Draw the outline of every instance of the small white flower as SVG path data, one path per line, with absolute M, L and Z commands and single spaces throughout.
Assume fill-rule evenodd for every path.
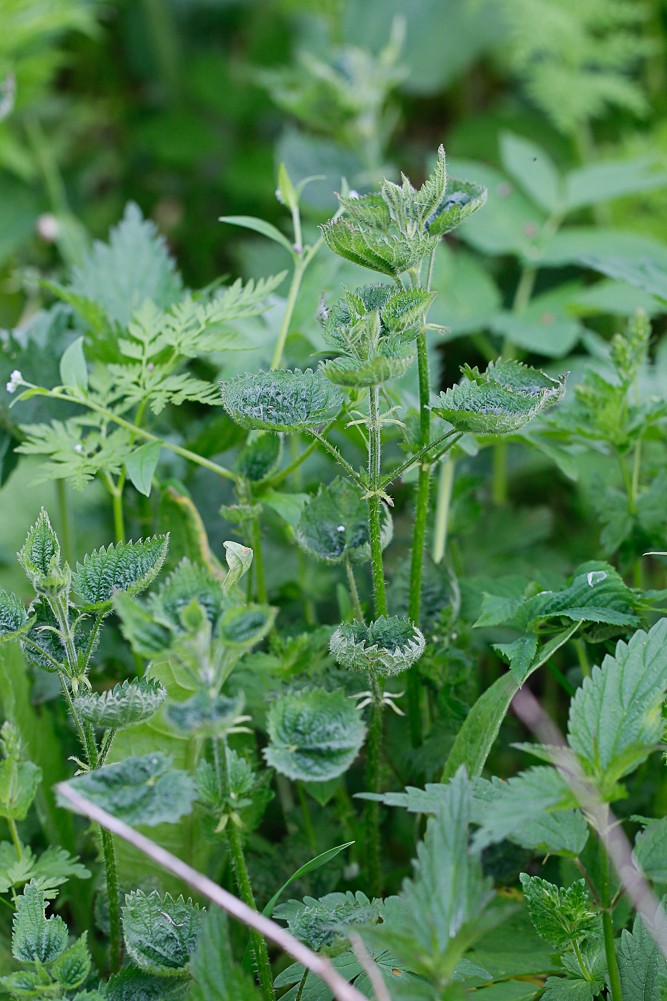
M 10 376 L 10 380 L 6 383 L 6 389 L 8 393 L 14 393 L 19 386 L 23 384 L 23 378 L 21 372 L 18 370 L 13 370 Z
M 83 447 L 82 443 L 78 443 L 74 445 L 74 451 L 78 453 L 82 453 L 83 451 Z
M 51 213 L 43 213 L 37 220 L 36 228 L 38 236 L 46 243 L 51 244 L 57 240 L 60 234 L 60 225 L 56 216 Z
M 344 525 L 341 525 L 337 526 L 337 531 L 339 532 L 343 532 L 345 531 L 345 527 Z

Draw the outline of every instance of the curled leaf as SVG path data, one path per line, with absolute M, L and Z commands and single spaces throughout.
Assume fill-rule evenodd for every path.
M 357 755 L 363 743 L 366 730 L 358 711 L 341 691 L 329 692 L 319 689 L 284 695 L 275 702 L 269 711 L 267 727 L 271 743 L 263 751 L 268 764 L 287 777 L 296 780 L 321 782 L 335 778 L 344 773 Z
M 426 227 L 432 236 L 443 236 L 461 224 L 465 219 L 484 205 L 487 199 L 487 189 L 474 183 L 452 179 L 448 179 L 444 198 L 426 221 Z
M 314 428 L 326 423 L 336 416 L 342 404 L 341 394 L 320 374 L 309 369 L 303 371 L 296 369 L 242 375 L 221 385 L 223 404 L 227 412 L 237 423 L 246 428 L 290 432 Z
M 166 690 L 159 681 L 151 679 L 125 680 L 103 693 L 89 691 L 81 692 L 74 700 L 75 707 L 79 716 L 86 722 L 99 729 L 123 729 L 150 718 L 162 704 L 166 696 Z
M 405 616 L 382 616 L 368 625 L 358 621 L 342 623 L 333 633 L 330 643 L 330 650 L 337 663 L 344 667 L 362 671 L 373 670 L 384 676 L 396 675 L 410 668 L 423 654 L 425 643 L 424 634 Z

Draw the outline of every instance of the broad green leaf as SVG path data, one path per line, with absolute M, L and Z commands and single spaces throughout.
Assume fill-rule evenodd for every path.
M 642 918 L 638 915 L 635 919 L 632 931 L 625 929 L 621 932 L 621 939 L 616 948 L 622 992 L 624 1001 L 661 1001 L 667 988 L 667 963 L 659 948 Z
M 285 248 L 291 256 L 295 253 L 290 242 L 277 228 L 264 220 L 255 217 L 239 215 L 241 216 L 224 216 L 219 218 L 219 221 L 225 223 L 247 229 L 258 233 L 268 238 Z
M 87 608 L 101 609 L 111 602 L 116 592 L 122 591 L 133 597 L 146 589 L 158 574 L 166 558 L 168 543 L 168 536 L 154 536 L 144 541 L 112 544 L 106 548 L 102 547 L 84 557 L 83 563 L 78 563 L 73 576 L 73 587 L 83 599 Z
M 271 917 L 278 901 L 290 884 L 298 879 L 315 871 L 336 857 L 339 853 L 352 846 L 356 842 L 350 841 L 328 850 L 318 855 L 297 869 L 272 897 L 261 912 L 267 917 Z
M 582 878 L 567 888 L 560 887 L 536 876 L 521 873 L 520 878 L 530 917 L 538 934 L 560 952 L 572 942 L 592 933 L 600 919 Z
M 87 931 L 65 952 L 56 959 L 50 971 L 52 975 L 65 990 L 70 991 L 82 986 L 87 979 L 91 969 L 91 956 L 87 944 Z
M 660 188 L 667 187 L 667 172 L 656 170 L 657 164 L 653 158 L 646 157 L 629 160 L 589 164 L 571 171 L 565 178 L 565 200 L 568 211 L 572 211 L 628 195 Z
M 147 894 L 140 890 L 127 894 L 122 911 L 123 934 L 128 955 L 141 969 L 154 974 L 170 976 L 184 976 L 188 974 L 190 959 L 196 948 L 202 928 L 204 913 L 191 899 L 185 900 L 181 895 L 175 900 L 168 892 L 162 899 L 156 890 Z
M 191 986 L 189 981 L 184 978 L 165 977 L 146 972 L 135 967 L 127 966 L 117 973 L 112 975 L 106 985 L 106 992 L 103 1001 L 185 1001 Z
M 221 695 L 213 697 L 206 691 L 202 690 L 189 699 L 182 702 L 170 702 L 166 711 L 166 718 L 182 733 L 191 733 L 195 731 L 210 735 L 220 735 L 230 728 L 242 711 L 243 701 L 242 696 L 231 698 Z
M 363 743 L 366 729 L 356 708 L 341 691 L 327 692 L 318 688 L 302 692 L 283 695 L 270 707 L 267 723 L 270 742 L 263 752 L 268 764 L 282 774 L 294 780 L 319 781 L 329 780 L 345 772 L 356 757 Z
M 602 262 L 611 263 L 620 259 L 635 267 L 649 260 L 654 268 L 664 268 L 667 263 L 667 247 L 657 239 L 635 232 L 616 229 L 609 227 L 579 226 L 568 226 L 548 238 L 536 255 L 541 265 L 549 267 L 560 267 L 570 264 L 579 265 L 586 262 L 591 256 L 599 257 Z
M 30 621 L 23 602 L 20 597 L 4 590 L 0 590 L 0 645 L 11 641 L 19 636 L 29 628 Z
M 573 314 L 571 303 L 580 284 L 566 283 L 554 289 L 535 296 L 521 313 L 509 310 L 497 312 L 488 322 L 490 329 L 499 336 L 525 351 L 551 358 L 562 358 L 569 354 L 585 332 L 580 320 Z
M 405 616 L 382 616 L 368 625 L 357 620 L 340 624 L 331 636 L 330 648 L 333 657 L 339 665 L 353 670 L 375 672 L 382 676 L 392 676 L 407 670 L 422 656 L 425 646 L 425 639 L 420 630 Z
M 614 568 L 608 564 L 596 561 L 578 567 L 569 585 L 559 591 L 545 591 L 523 601 L 515 611 L 514 617 L 521 628 L 527 628 L 549 618 L 567 618 L 579 621 L 599 622 L 619 626 L 637 625 L 639 620 L 634 610 L 635 597 Z
M 119 730 L 151 718 L 166 698 L 166 690 L 159 681 L 146 679 L 129 680 L 128 679 L 101 693 L 90 691 L 82 691 L 75 697 L 74 702 L 77 713 L 84 721 L 99 729 Z
M 263 639 L 269 632 L 273 626 L 277 613 L 277 609 L 270 606 L 248 604 L 230 608 L 224 612 L 219 622 L 216 635 L 226 647 L 240 651 L 249 649 Z
M 305 506 L 311 499 L 307 493 L 285 493 L 273 489 L 263 491 L 261 497 L 262 504 L 276 513 L 286 524 L 295 530 L 299 523 Z
M 119 615 L 121 632 L 134 651 L 144 657 L 154 657 L 169 647 L 172 637 L 170 631 L 163 625 L 155 621 L 154 617 L 134 598 L 124 592 L 119 592 L 114 595 L 113 603 L 115 612 Z
M 528 673 L 537 650 L 537 636 L 533 633 L 529 633 L 510 643 L 493 643 L 494 650 L 508 663 L 512 675 L 521 683 Z
M 570 706 L 568 733 L 569 742 L 585 768 L 599 784 L 602 791 L 611 791 L 616 782 L 635 768 L 649 755 L 661 738 L 664 727 L 661 710 L 667 683 L 667 619 L 662 618 L 647 632 L 637 631 L 628 643 L 618 642 L 614 656 L 606 656 L 601 667 L 595 667 L 575 695 Z
M 551 976 L 546 979 L 544 992 L 541 996 L 541 1001 L 591 1001 L 599 995 L 604 985 L 604 981 L 598 980 L 591 982 L 584 979 L 575 979 Z
M 109 323 L 128 326 L 134 312 L 149 299 L 162 310 L 172 305 L 181 295 L 182 283 L 164 242 L 153 223 L 144 219 L 138 207 L 134 203 L 129 203 L 119 224 L 111 230 L 108 244 L 96 242 L 87 256 L 72 272 L 71 291 L 103 307 Z
M 24 820 L 36 795 L 37 789 L 42 779 L 41 768 L 29 761 L 21 761 L 10 758 L 0 761 L 0 816 L 17 821 Z
M 235 962 L 229 941 L 228 922 L 225 913 L 218 908 L 214 908 L 206 915 L 191 962 L 191 971 L 193 982 L 189 996 L 190 1001 L 259 1001 L 260 995 L 247 973 Z
M 370 900 L 362 891 L 329 893 L 321 898 L 305 897 L 303 901 L 291 900 L 276 907 L 273 913 L 275 919 L 286 921 L 291 934 L 313 951 L 319 951 L 325 947 L 330 947 L 337 938 L 344 937 L 349 926 L 372 924 L 378 920 L 381 908 L 381 900 Z
M 377 350 L 364 360 L 343 356 L 323 362 L 320 369 L 333 384 L 353 388 L 379 386 L 389 381 L 401 378 L 410 368 L 416 356 L 415 347 L 410 343 L 402 343 L 397 339 L 384 338 L 378 342 Z
M 357 487 L 348 480 L 337 478 L 329 484 L 320 486 L 318 492 L 305 506 L 295 532 L 296 540 L 306 552 L 320 560 L 331 563 L 340 563 L 348 559 L 354 563 L 367 563 L 370 558 L 370 546 L 367 505 Z M 391 542 L 393 531 L 392 517 L 387 506 L 383 504 L 381 508 L 381 543 L 383 550 Z
M 567 809 L 551 813 L 546 813 L 541 817 L 526 821 L 521 827 L 514 830 L 509 837 L 513 842 L 533 851 L 550 855 L 557 855 L 573 858 L 579 858 L 589 838 L 589 826 L 580 810 Z
M 667 818 L 661 818 L 648 824 L 646 828 L 636 836 L 634 848 L 634 857 L 636 862 L 651 881 L 662 884 L 667 883 Z
M 15 959 L 25 962 L 50 963 L 64 953 L 68 944 L 68 929 L 62 918 L 54 914 L 47 918 L 45 912 L 46 903 L 44 894 L 31 882 L 25 888 L 22 894 L 17 898 L 12 930 L 12 953 Z
M 611 257 L 602 257 L 594 252 L 584 254 L 581 258 L 581 263 L 612 278 L 627 282 L 632 285 L 645 291 L 663 301 L 667 301 L 667 262 L 663 261 L 656 263 L 648 254 L 638 260 L 629 259 L 621 256 Z
M 223 581 L 222 586 L 223 593 L 228 593 L 235 587 L 238 582 L 249 570 L 252 564 L 254 554 L 252 549 L 241 544 L 231 541 L 223 542 L 226 560 L 228 567 L 228 572 Z
M 502 164 L 505 170 L 532 200 L 548 213 L 553 213 L 560 207 L 562 199 L 562 183 L 555 166 L 546 151 L 526 138 L 505 131 L 500 137 L 500 151 Z
M 169 576 L 156 593 L 151 594 L 147 604 L 156 622 L 177 633 L 185 631 L 181 615 L 194 601 L 203 608 L 212 626 L 217 623 L 225 603 L 222 583 L 209 569 L 202 565 L 191 563 L 188 559 L 184 559 Z
M 164 823 L 176 823 L 181 817 L 190 813 L 195 796 L 195 792 L 191 776 L 186 772 L 172 768 L 172 758 L 161 751 L 139 757 L 133 756 L 71 779 L 69 784 L 82 796 L 131 825 L 155 826 Z
M 343 401 L 338 390 L 318 371 L 294 369 L 243 375 L 221 385 L 223 404 L 228 414 L 241 426 L 252 429 L 292 432 L 314 428 L 327 423 L 337 415 Z
M 549 812 L 573 807 L 577 802 L 562 776 L 555 768 L 538 766 L 522 772 L 505 782 L 496 780 L 484 787 L 484 799 L 475 802 L 480 807 L 479 815 L 474 818 L 481 825 L 474 838 L 474 846 L 480 849 L 520 832 L 525 825 L 536 821 Z
M 79 336 L 65 351 L 60 362 L 60 377 L 63 385 L 75 389 L 82 394 L 86 394 L 88 389 L 88 374 L 86 361 L 83 348 L 84 338 Z
M 148 442 L 132 451 L 125 459 L 125 466 L 129 479 L 138 492 L 145 496 L 150 496 L 153 478 L 159 459 L 161 448 L 160 442 Z
M 448 178 L 446 191 L 444 197 L 438 206 L 429 216 L 426 221 L 426 228 L 431 236 L 444 236 L 456 228 L 471 215 L 486 204 L 487 196 L 487 188 L 472 182 Z

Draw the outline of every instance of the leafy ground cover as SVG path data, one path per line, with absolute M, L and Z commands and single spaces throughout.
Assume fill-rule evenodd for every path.
M 8 219 L 7 271 L 0 450 L 5 554 L 0 598 L 0 928 L 0 992 L 12 999 L 380 1001 L 661 1001 L 667 994 L 665 703 L 667 688 L 667 381 L 662 319 L 667 298 L 667 252 L 642 211 L 660 214 L 667 173 L 636 120 L 643 114 L 659 135 L 662 28 L 633 4 L 516 4 L 422 5 L 375 44 L 386 8 L 335 3 L 317 20 L 298 4 L 270 6 L 267 26 L 278 39 L 291 18 L 309 47 L 282 65 L 253 65 L 254 80 L 293 121 L 277 142 L 276 176 L 262 167 L 271 144 L 236 153 L 237 188 L 196 226 L 194 212 L 219 192 L 207 173 L 207 118 L 184 114 L 193 80 L 213 122 L 223 109 L 206 85 L 208 23 L 234 24 L 235 5 L 220 16 L 147 3 L 133 16 L 151 27 L 161 106 L 140 113 L 130 159 L 154 146 L 153 167 L 131 193 L 144 207 L 151 184 L 163 194 L 153 219 L 126 192 L 125 165 L 110 171 L 111 199 L 88 207 L 81 167 L 92 154 L 84 142 L 75 167 L 76 115 L 58 149 L 50 136 L 49 100 L 85 111 L 86 60 L 111 57 L 94 33 L 103 30 L 130 49 L 138 25 L 118 7 L 119 24 L 101 29 L 97 5 L 63 0 L 50 11 L 8 3 L 0 162 L 16 176 L 0 201 Z M 419 139 L 415 171 L 395 156 L 410 119 L 430 131 L 430 99 L 464 78 L 471 100 L 477 64 L 499 93 L 451 127 L 454 156 Z M 415 56 L 415 28 L 455 29 L 454 70 Z M 221 278 L 200 267 L 207 247 L 219 242 L 235 274 Z M 260 26 L 236 25 L 245 57 L 267 45 Z M 266 96 L 239 110 L 238 132 L 266 112 Z M 121 99 L 106 124 L 127 121 L 126 87 L 111 75 Z M 117 220 L 93 242 L 88 236 L 116 207 Z M 51 212 L 36 213 L 40 185 L 49 193 Z M 170 228 L 164 200 L 187 216 Z M 36 218 L 43 243 L 38 251 L 25 220 Z M 504 60 L 490 54 L 497 35 L 506 45 Z M 185 51 L 192 51 L 192 81 L 181 69 Z M 550 29 L 537 35 L 526 28 L 539 17 Z M 190 156 L 205 173 L 185 179 Z M 66 60 L 72 76 L 53 76 Z

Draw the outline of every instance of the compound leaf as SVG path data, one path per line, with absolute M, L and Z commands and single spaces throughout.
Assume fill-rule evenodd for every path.
M 189 899 L 180 896 L 175 900 L 168 892 L 162 899 L 156 890 L 147 894 L 140 890 L 127 894 L 122 911 L 123 932 L 128 955 L 141 969 L 150 973 L 167 976 L 187 976 L 191 956 L 196 949 L 205 913 Z
M 341 691 L 327 692 L 318 688 L 298 693 L 284 695 L 275 702 L 269 711 L 267 727 L 271 743 L 263 752 L 268 764 L 290 779 L 308 781 L 326 781 L 343 774 L 358 754 L 365 736 L 365 728 L 359 712 Z

